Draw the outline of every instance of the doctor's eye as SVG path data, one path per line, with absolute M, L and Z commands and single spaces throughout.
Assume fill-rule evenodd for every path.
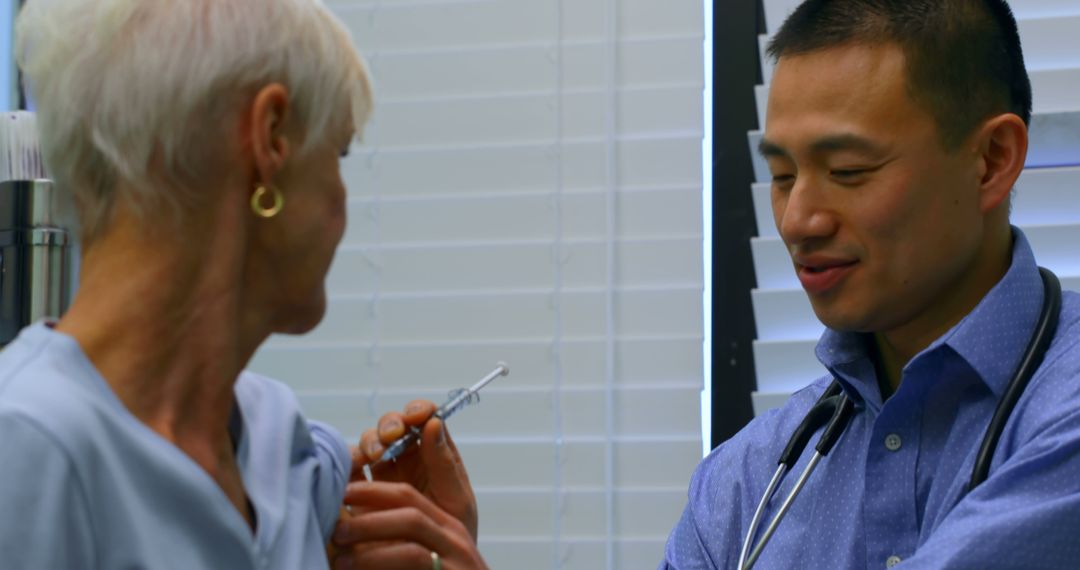
M 838 170 L 833 170 L 829 173 L 833 179 L 842 184 L 855 184 L 860 182 L 873 170 L 869 169 L 840 169 Z
M 772 176 L 772 185 L 775 187 L 784 187 L 789 186 L 793 184 L 795 180 L 795 176 L 788 174 L 778 174 Z

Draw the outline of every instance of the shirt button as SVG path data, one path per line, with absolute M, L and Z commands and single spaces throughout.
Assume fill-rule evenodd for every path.
M 897 434 L 889 434 L 885 439 L 885 447 L 890 451 L 895 451 L 899 450 L 902 446 L 902 441 L 901 437 Z
M 898 556 L 893 555 L 889 557 L 886 561 L 886 567 L 891 568 L 899 564 L 903 560 Z

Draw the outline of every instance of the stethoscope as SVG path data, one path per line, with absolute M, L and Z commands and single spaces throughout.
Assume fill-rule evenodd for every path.
M 757 507 L 741 549 L 738 568 L 748 570 L 752 568 L 817 465 L 832 449 L 846 428 L 854 411 L 854 404 L 843 392 L 838 381 L 834 379 L 794 432 L 779 459 L 779 465 Z M 987 478 L 993 454 L 1009 416 L 1034 373 L 1041 363 L 1054 336 L 1060 311 L 1062 294 L 1059 280 L 1050 270 L 1040 268 L 1044 289 L 1044 300 L 1038 322 L 1021 360 L 998 404 L 979 449 L 967 491 L 969 492 Z M 761 539 L 751 551 L 751 545 L 767 506 L 789 470 L 795 465 L 813 433 L 823 426 L 824 430 L 815 447 L 815 452 L 766 529 Z

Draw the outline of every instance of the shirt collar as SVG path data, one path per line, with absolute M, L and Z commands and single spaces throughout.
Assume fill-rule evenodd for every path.
M 1022 357 L 1039 317 L 1044 299 L 1042 280 L 1029 243 L 1020 229 L 1013 227 L 1014 241 L 1012 263 L 1007 273 L 970 314 L 927 350 L 940 343 L 949 346 L 974 369 L 986 385 L 998 396 L 1003 393 Z
M 1003 393 L 1019 362 L 1040 314 L 1044 296 L 1041 278 L 1029 243 L 1021 230 L 1013 226 L 1013 244 L 1011 265 L 1004 277 L 986 294 L 973 311 L 909 362 L 906 369 L 926 355 L 947 347 L 966 362 L 997 397 Z M 868 335 L 864 333 L 841 332 L 826 328 L 815 349 L 818 360 L 835 376 L 865 402 L 880 404 L 880 395 L 876 380 Z

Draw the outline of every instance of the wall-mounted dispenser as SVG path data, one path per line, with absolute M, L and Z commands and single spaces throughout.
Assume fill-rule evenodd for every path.
M 20 329 L 40 319 L 48 317 L 59 318 L 68 307 L 72 274 L 72 235 L 60 222 L 57 194 L 52 181 L 48 179 L 42 163 L 34 113 L 19 111 L 0 114 L 0 347 L 13 340 Z

